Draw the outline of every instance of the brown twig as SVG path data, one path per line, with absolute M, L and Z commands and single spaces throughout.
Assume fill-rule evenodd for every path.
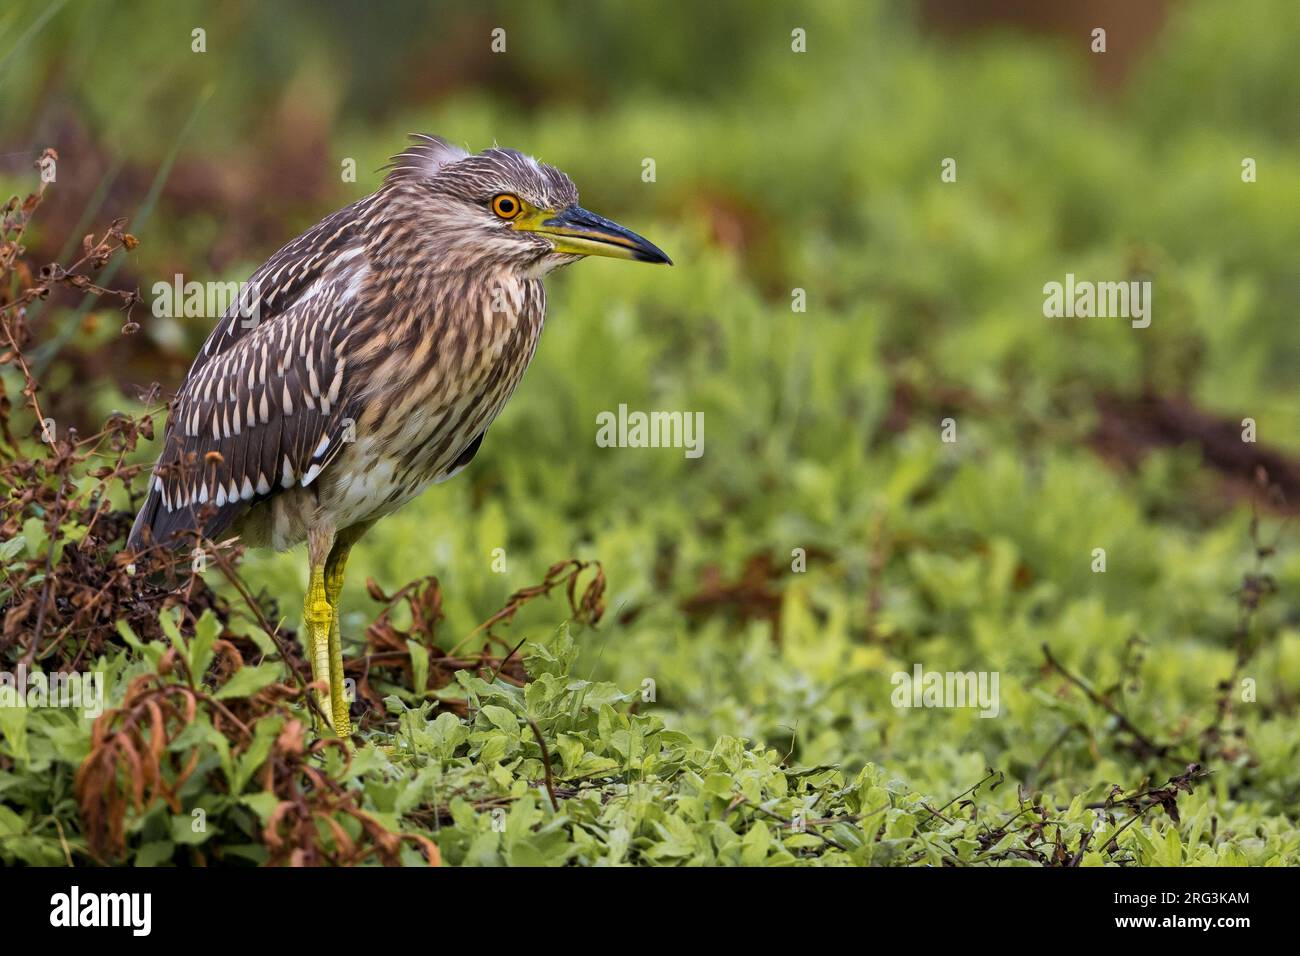
M 526 719 L 541 750 L 545 776 L 545 786 L 554 812 L 559 812 L 559 805 L 555 793 L 554 782 L 549 751 L 539 728 L 534 719 L 528 718 Z
M 1101 707 L 1113 716 L 1121 727 L 1130 734 L 1138 745 L 1141 755 L 1177 760 L 1178 758 L 1170 754 L 1171 747 L 1158 744 L 1145 734 L 1121 711 L 1096 691 L 1085 681 L 1071 672 L 1054 657 L 1048 645 L 1044 643 L 1041 647 L 1047 665 L 1079 689 L 1095 704 Z

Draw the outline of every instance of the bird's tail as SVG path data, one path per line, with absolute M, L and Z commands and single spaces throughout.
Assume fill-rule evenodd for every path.
M 169 510 L 163 506 L 161 492 L 155 487 L 151 487 L 128 535 L 127 548 L 138 552 L 154 544 L 161 544 L 173 550 L 180 550 L 190 539 L 188 533 L 201 529 L 208 533 L 215 533 L 215 528 L 205 528 L 196 508 L 180 508 Z

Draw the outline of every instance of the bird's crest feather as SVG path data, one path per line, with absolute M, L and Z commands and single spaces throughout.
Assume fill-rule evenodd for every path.
M 468 157 L 470 153 L 440 137 L 423 134 L 410 134 L 411 144 L 402 152 L 393 157 L 384 169 L 388 170 L 387 181 L 406 179 L 427 179 L 435 176 L 442 167 Z

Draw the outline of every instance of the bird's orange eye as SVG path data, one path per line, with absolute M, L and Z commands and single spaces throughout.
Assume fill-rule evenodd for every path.
M 522 204 L 517 196 L 506 193 L 495 196 L 492 201 L 492 210 L 498 217 L 508 220 L 513 219 L 518 216 L 522 209 Z

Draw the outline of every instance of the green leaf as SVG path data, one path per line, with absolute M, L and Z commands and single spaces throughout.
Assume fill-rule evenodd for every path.
M 201 813 L 197 817 L 193 811 L 190 813 L 171 816 L 171 832 L 173 842 L 180 845 L 196 845 L 206 842 L 212 835 L 216 824 L 206 819 L 206 815 Z
M 194 636 L 190 641 L 188 662 L 196 681 L 200 680 L 207 670 L 214 655 L 214 646 L 221 629 L 220 623 L 211 610 L 207 608 L 196 623 Z
M 221 700 L 250 696 L 277 681 L 281 673 L 280 664 L 265 663 L 261 665 L 246 665 L 237 670 L 223 686 L 214 695 L 216 699 Z
M 11 808 L 0 803 L 0 836 L 10 836 L 25 833 L 27 829 L 26 821 Z
M 0 543 L 0 563 L 5 563 L 9 561 L 21 552 L 27 545 L 27 541 L 25 536 L 21 534 Z
M 25 542 L 27 549 L 27 556 L 32 560 L 43 556 L 45 548 L 49 540 L 44 521 L 36 517 L 31 517 L 24 521 L 22 534 L 20 539 Z
M 570 774 L 575 773 L 581 762 L 584 750 L 584 745 L 581 739 L 573 735 L 561 733 L 557 737 L 555 743 L 558 750 L 566 772 Z
M 407 644 L 412 666 L 412 690 L 418 696 L 423 696 L 428 685 L 429 663 L 429 652 L 425 646 L 414 640 L 408 640 Z
M 170 841 L 155 841 L 143 844 L 135 854 L 135 866 L 140 867 L 152 867 L 170 861 L 175 851 L 175 845 Z
M 771 834 L 766 823 L 762 821 L 758 821 L 753 824 L 742 840 L 741 862 L 748 866 L 755 866 L 761 864 L 765 859 L 772 844 Z
M 185 640 L 179 629 L 178 620 L 181 613 L 181 608 L 176 608 L 171 611 L 164 610 L 159 613 L 159 622 L 162 629 L 181 658 L 190 667 L 189 651 Z M 191 665 L 190 669 L 193 676 L 193 669 Z
M 231 793 L 240 794 L 248 782 L 265 761 L 270 753 L 283 724 L 283 719 L 277 716 L 260 719 L 253 727 L 253 740 L 246 749 L 237 759 L 237 765 L 231 785 Z
M 20 763 L 26 763 L 29 759 L 27 727 L 29 709 L 25 706 L 0 706 L 0 733 L 8 745 L 7 752 Z M 22 692 L 23 688 L 15 688 L 14 693 Z M 10 688 L 0 688 L 1 695 Z
M 512 739 L 517 739 L 520 731 L 519 721 L 515 714 L 503 707 L 496 705 L 485 705 L 479 713 L 494 726 L 510 735 Z
M 281 802 L 275 794 L 268 791 L 262 791 L 244 795 L 239 798 L 239 802 L 247 806 L 257 814 L 262 824 L 267 822 L 276 808 Z

